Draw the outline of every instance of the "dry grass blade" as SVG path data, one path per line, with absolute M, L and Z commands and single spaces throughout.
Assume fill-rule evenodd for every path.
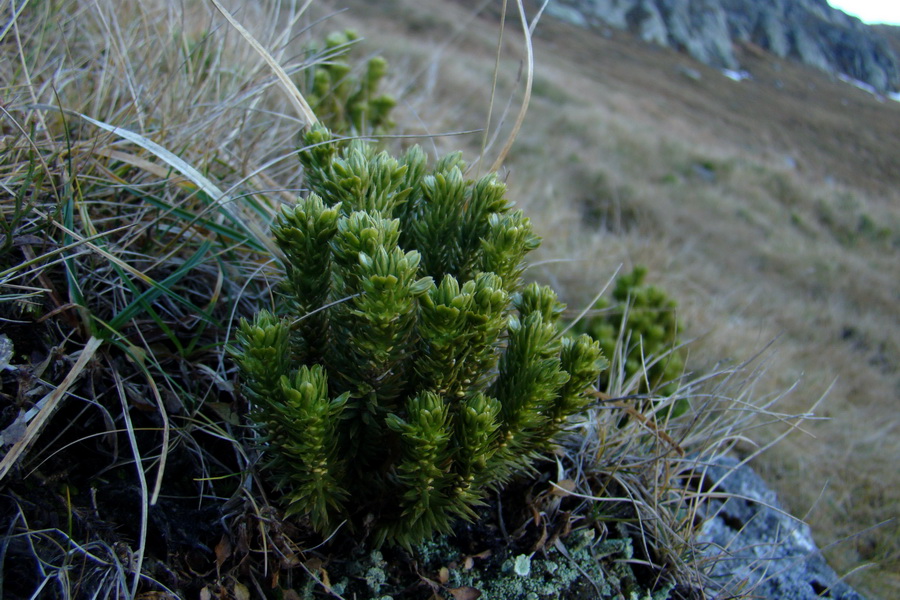
M 143 464 L 134 429 L 130 416 L 129 408 L 121 378 L 117 372 L 113 370 L 115 386 L 118 393 L 122 408 L 128 436 L 134 459 L 141 491 L 140 532 L 134 567 L 133 580 L 131 590 L 132 597 L 136 596 L 144 559 L 147 534 L 149 506 L 147 481 L 143 468 Z
M 569 331 L 583 319 L 593 308 L 611 285 L 618 275 L 621 269 L 621 264 L 592 299 L 566 327 L 561 331 L 561 335 L 565 335 Z
M 98 247 L 90 242 L 127 230 L 130 226 L 122 226 L 122 227 L 109 231 L 97 233 L 91 236 L 78 239 L 68 244 L 29 259 L 7 269 L 0 271 L 0 282 L 4 285 L 9 285 L 10 277 L 14 274 L 20 275 L 29 267 L 42 263 L 46 263 L 48 259 L 58 255 L 63 255 L 68 251 L 83 245 L 95 251 L 99 251 Z M 146 280 L 144 275 L 136 271 L 134 274 Z M 60 225 L 59 228 L 67 233 L 72 234 Z
M 531 33 L 532 29 L 528 22 L 522 0 L 517 1 L 526 49 L 526 81 L 523 101 L 512 130 L 505 144 L 490 170 L 495 172 L 500 170 L 523 124 L 531 98 L 534 76 L 534 52 Z
M 233 16 L 228 10 L 224 8 L 218 0 L 211 0 L 214 6 L 247 41 L 253 48 L 266 62 L 279 80 L 288 97 L 294 106 L 299 116 L 310 126 L 314 125 L 319 122 L 314 112 L 284 70 L 271 55 Z M 306 7 L 311 3 L 307 2 Z
M 139 134 L 121 127 L 108 124 L 79 113 L 74 113 L 79 117 L 92 124 L 134 143 L 155 155 L 190 180 L 206 193 L 217 205 L 231 215 L 233 221 L 247 229 L 252 235 L 255 241 L 263 245 L 276 256 L 280 255 L 279 251 L 267 235 L 262 232 L 256 223 L 242 217 L 233 206 L 229 197 L 194 167 L 167 149 Z
M 23 12 L 29 3 L 29 0 L 24 0 L 12 16 L 10 20 L 6 24 L 0 32 L 0 42 L 2 42 L 7 34 L 15 25 L 19 15 Z
M 29 424 L 22 438 L 14 443 L 0 462 L 0 482 L 31 444 L 35 442 L 41 431 L 47 423 L 61 400 L 91 360 L 103 341 L 95 337 L 91 337 L 82 349 L 77 361 L 61 383 L 41 400 L 41 409 L 35 417 Z
M 498 29 L 498 36 L 496 54 L 491 86 L 490 101 L 488 105 L 486 120 L 481 143 L 481 150 L 479 156 L 478 166 L 480 166 L 488 147 L 488 142 L 496 95 L 502 53 L 503 39 L 505 29 L 507 9 L 507 0 L 503 0 L 500 11 L 500 21 Z
M 163 478 L 165 473 L 171 435 L 171 428 L 170 419 L 158 386 L 155 380 L 142 359 L 145 355 L 148 359 L 154 359 L 152 354 L 143 355 L 134 353 L 132 348 L 128 350 L 132 358 L 139 366 L 145 378 L 154 400 L 160 417 L 162 421 L 162 436 L 160 456 L 153 490 L 150 496 L 149 505 L 153 506 L 157 504 L 163 483 Z
M 636 393 L 647 378 L 639 374 L 629 377 L 612 373 L 607 392 L 596 394 L 602 402 L 592 418 L 579 425 L 582 435 L 572 441 L 581 445 L 566 455 L 575 466 L 576 475 L 569 475 L 577 484 L 571 495 L 589 501 L 595 508 L 589 509 L 616 517 L 624 510 L 630 515 L 626 521 L 635 538 L 641 542 L 643 559 L 677 574 L 677 580 L 702 586 L 711 559 L 694 549 L 694 525 L 708 517 L 701 509 L 708 501 L 723 498 L 712 484 L 693 484 L 717 458 L 727 453 L 754 428 L 759 417 L 768 416 L 782 422 L 805 419 L 808 415 L 790 416 L 773 412 L 771 406 L 759 407 L 751 400 L 753 381 L 761 375 L 760 371 L 748 372 L 751 364 L 745 363 L 735 369 L 716 372 L 682 381 L 671 396 L 662 397 Z M 670 417 L 669 408 L 684 399 L 692 403 L 688 412 L 677 417 Z

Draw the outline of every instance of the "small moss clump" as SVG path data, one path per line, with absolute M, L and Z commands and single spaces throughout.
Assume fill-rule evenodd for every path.
M 646 376 L 642 377 L 639 387 L 640 392 L 670 395 L 676 390 L 684 369 L 684 357 L 677 348 L 681 342 L 678 337 L 681 326 L 676 315 L 677 303 L 661 288 L 643 283 L 648 272 L 645 266 L 637 265 L 632 272 L 618 277 L 613 292 L 613 303 L 602 297 L 593 308 L 598 314 L 576 324 L 572 331 L 587 334 L 598 341 L 607 356 L 614 357 L 621 342 L 622 354 L 619 358 L 626 380 L 646 371 Z M 601 381 L 601 386 L 605 385 L 607 381 Z
M 311 47 L 311 53 L 320 61 L 301 84 L 305 96 L 322 123 L 337 135 L 358 135 L 385 134 L 396 125 L 389 117 L 397 102 L 392 95 L 378 91 L 388 71 L 388 63 L 382 56 L 371 57 L 362 68 L 362 73 L 357 73 L 351 61 L 351 54 L 360 37 L 352 29 L 328 35 L 322 47 Z

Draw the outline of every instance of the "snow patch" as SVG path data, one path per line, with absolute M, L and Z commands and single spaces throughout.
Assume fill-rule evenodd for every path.
M 856 87 L 873 95 L 879 96 L 878 91 L 871 85 L 859 80 L 852 77 L 846 74 L 841 73 L 837 75 L 838 79 L 846 83 L 848 83 Z
M 740 82 L 740 81 L 752 79 L 752 77 L 750 73 L 746 71 L 742 70 L 741 71 L 729 69 L 723 69 L 722 74 L 733 81 Z

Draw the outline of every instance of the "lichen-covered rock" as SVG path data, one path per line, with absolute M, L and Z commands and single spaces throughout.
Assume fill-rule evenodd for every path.
M 700 531 L 699 541 L 705 545 L 704 554 L 718 559 L 712 569 L 714 587 L 708 591 L 713 598 L 728 597 L 740 590 L 753 590 L 753 597 L 774 600 L 865 600 L 839 577 L 828 565 L 813 540 L 809 526 L 781 509 L 775 494 L 749 466 L 739 466 L 737 459 L 726 457 L 706 469 L 702 489 L 729 496 L 726 500 L 714 500 L 706 506 L 707 520 Z

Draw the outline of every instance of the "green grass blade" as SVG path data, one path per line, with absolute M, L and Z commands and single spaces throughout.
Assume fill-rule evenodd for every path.
M 164 210 L 176 217 L 185 221 L 192 222 L 220 236 L 240 242 L 245 241 L 253 250 L 264 252 L 268 249 L 265 245 L 260 243 L 256 238 L 248 238 L 245 233 L 217 222 L 211 219 L 202 218 L 192 211 L 171 204 L 154 196 L 129 187 L 124 187 L 129 191 L 142 200 L 153 206 Z M 201 192 L 204 198 L 210 198 Z
M 75 115 L 96 126 L 140 146 L 160 159 L 198 186 L 203 193 L 231 220 L 260 245 L 264 246 L 275 256 L 280 256 L 280 252 L 271 240 L 254 223 L 244 220 L 231 203 L 231 198 L 222 191 L 211 181 L 190 164 L 164 147 L 149 139 L 137 133 L 124 128 L 111 125 L 76 112 Z
M 132 302 L 122 310 L 108 323 L 110 327 L 117 331 L 142 310 L 151 311 L 150 305 L 163 294 L 188 308 L 209 321 L 213 320 L 211 315 L 185 298 L 170 289 L 204 259 L 212 245 L 209 241 L 204 241 L 193 255 L 171 274 L 164 279 L 158 282 L 150 278 L 146 279 L 150 284 L 151 288 L 139 293 L 125 273 L 120 271 L 121 278 L 133 291 L 138 294 Z M 118 267 L 114 265 L 118 271 Z

